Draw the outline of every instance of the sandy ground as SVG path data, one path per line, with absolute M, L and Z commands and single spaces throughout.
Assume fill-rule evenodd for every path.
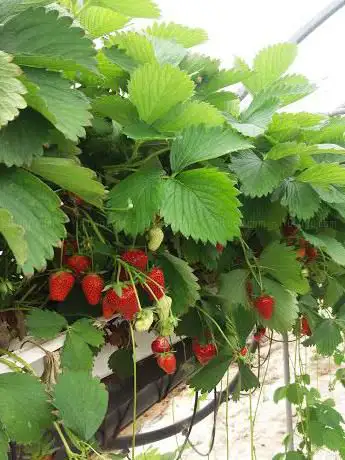
M 277 405 L 273 401 L 274 391 L 279 387 L 284 385 L 283 370 L 283 352 L 281 343 L 275 342 L 272 347 L 272 352 L 266 377 L 259 403 L 255 427 L 254 440 L 257 460 L 270 460 L 277 453 L 283 451 L 282 441 L 286 433 L 285 401 L 280 401 Z M 229 440 L 229 456 L 226 449 L 226 406 L 224 403 L 219 409 L 214 449 L 208 458 L 212 460 L 250 460 L 249 396 L 242 396 L 239 402 L 229 402 L 228 436 Z M 181 386 L 172 393 L 165 401 L 156 405 L 142 417 L 138 420 L 139 432 L 151 431 L 168 425 L 191 415 L 193 404 L 193 393 L 185 386 Z M 345 390 L 339 383 L 333 391 L 329 391 L 329 384 L 334 374 L 336 368 L 328 358 L 318 357 L 313 349 L 306 349 L 302 357 L 306 372 L 311 375 L 312 385 L 318 388 L 324 398 L 331 397 L 335 399 L 337 408 L 341 413 L 345 414 Z M 213 414 L 193 428 L 190 439 L 201 452 L 207 452 L 213 424 Z M 152 447 L 157 447 L 161 453 L 172 451 L 183 444 L 183 436 L 179 435 L 154 444 Z M 334 453 L 327 451 L 320 451 L 314 456 L 315 460 L 332 460 L 341 458 Z M 186 460 L 194 460 L 203 458 L 189 448 L 182 457 Z M 259 390 L 252 396 L 252 405 L 254 412 L 258 402 Z M 262 360 L 268 352 L 268 344 L 261 347 Z M 290 360 L 294 361 L 294 344 L 290 344 Z M 138 449 L 138 453 L 143 451 L 142 447 Z M 266 365 L 262 369 L 263 376 Z M 131 431 L 128 427 L 126 435 Z M 213 397 L 209 394 L 208 399 Z M 231 375 L 235 372 L 233 368 Z

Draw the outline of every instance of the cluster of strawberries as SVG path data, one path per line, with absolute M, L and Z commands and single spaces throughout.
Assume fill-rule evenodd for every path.
M 159 336 L 152 342 L 151 347 L 152 351 L 156 356 L 158 366 L 166 373 L 170 375 L 176 373 L 176 360 L 175 356 L 171 351 L 171 347 L 169 341 L 166 337 Z
M 64 262 L 69 270 L 61 270 L 50 275 L 49 282 L 50 300 L 61 302 L 65 300 L 72 289 L 77 279 L 79 279 L 83 276 L 81 283 L 82 289 L 87 301 L 91 305 L 96 305 L 100 302 L 104 285 L 104 280 L 99 274 L 91 273 L 84 274 L 90 270 L 92 264 L 91 260 L 88 256 L 77 254 L 75 254 L 69 257 L 64 257 Z
M 107 290 L 102 303 L 104 317 L 109 318 L 115 313 L 120 313 L 126 320 L 133 320 L 136 315 L 140 310 L 140 305 L 138 295 L 136 288 L 133 284 L 125 284 L 122 288 L 116 291 L 112 286 Z M 134 267 L 145 275 L 145 282 L 140 286 L 145 290 L 152 301 L 161 299 L 165 293 L 165 280 L 163 271 L 158 267 L 154 267 L 147 273 L 148 256 L 141 250 L 134 249 L 129 250 L 122 254 L 121 259 L 126 263 Z M 121 281 L 128 281 L 129 276 L 125 269 L 121 267 L 120 277 Z
M 308 243 L 304 238 L 298 237 L 299 228 L 289 222 L 287 222 L 282 226 L 281 230 L 282 234 L 286 240 L 287 246 L 295 246 L 297 250 L 296 255 L 297 255 L 297 259 L 304 260 L 308 263 L 313 262 L 318 257 L 318 253 L 317 249 Z

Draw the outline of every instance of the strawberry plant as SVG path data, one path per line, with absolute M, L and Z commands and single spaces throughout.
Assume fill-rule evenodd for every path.
M 248 336 L 259 344 L 265 334 L 292 332 L 303 347 L 315 346 L 320 355 L 339 357 L 344 339 L 345 259 L 345 119 L 318 114 L 284 111 L 286 106 L 310 94 L 316 88 L 304 77 L 287 71 L 297 55 L 297 47 L 290 43 L 276 44 L 258 52 L 252 66 L 238 58 L 230 69 L 223 69 L 219 60 L 194 52 L 192 48 L 208 39 L 204 30 L 156 22 L 142 31 L 122 29 L 133 17 L 159 19 L 159 10 L 152 0 L 105 1 L 91 0 L 81 6 L 79 1 L 3 0 L 0 4 L 0 74 L 1 100 L 0 127 L 0 318 L 1 342 L 7 350 L 12 338 L 28 335 L 44 349 L 44 342 L 64 333 L 65 341 L 61 351 L 61 374 L 55 375 L 51 355 L 47 352 L 48 367 L 40 381 L 29 364 L 21 362 L 16 354 L 3 349 L 1 360 L 12 372 L 0 374 L 0 456 L 5 459 L 9 440 L 35 450 L 49 430 L 57 432 L 70 459 L 85 458 L 94 450 L 94 437 L 107 411 L 107 390 L 91 373 L 96 352 L 103 347 L 106 323 L 116 317 L 128 325 L 131 339 L 108 360 L 116 370 L 129 360 L 136 384 L 136 347 L 134 330 L 158 335 L 152 346 L 158 366 L 168 374 L 174 374 L 178 365 L 169 337 L 174 334 L 191 338 L 195 357 L 190 358 L 191 372 L 188 382 L 197 392 L 209 392 L 217 386 L 232 363 L 238 365 L 239 377 L 234 399 L 243 391 L 252 391 L 261 384 L 251 368 L 251 351 L 245 346 Z M 307 397 L 310 391 L 303 387 L 299 427 L 306 435 L 300 454 L 310 456 L 316 439 L 305 424 L 308 414 L 327 410 L 320 399 Z M 249 91 L 249 101 L 244 109 L 232 86 L 241 83 Z M 74 293 L 83 290 L 83 300 L 76 315 L 69 311 Z M 340 453 L 345 449 L 339 440 L 340 421 L 335 428 Z

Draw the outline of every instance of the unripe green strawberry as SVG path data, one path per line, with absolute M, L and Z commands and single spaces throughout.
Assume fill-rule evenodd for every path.
M 160 320 L 163 321 L 168 319 L 170 315 L 171 311 L 172 302 L 172 298 L 166 295 L 165 295 L 160 299 L 158 300 L 156 304 L 157 312 L 158 315 Z
M 173 334 L 176 326 L 177 326 L 178 322 L 178 321 L 175 317 L 171 316 L 167 319 L 159 322 L 160 329 L 159 327 L 159 329 L 160 335 L 165 336 L 169 336 Z
M 140 332 L 144 332 L 149 330 L 153 322 L 154 318 L 154 316 L 152 311 L 153 310 L 143 309 L 138 313 L 137 313 L 135 325 L 135 329 Z
M 160 227 L 153 227 L 153 228 L 149 230 L 148 235 L 149 236 L 148 249 L 151 251 L 157 251 L 161 245 L 163 241 L 164 237 L 164 233 Z

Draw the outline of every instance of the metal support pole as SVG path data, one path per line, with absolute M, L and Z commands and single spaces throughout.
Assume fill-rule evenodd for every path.
M 321 11 L 316 14 L 310 21 L 304 25 L 290 37 L 287 41 L 292 43 L 299 44 L 304 41 L 304 40 L 324 23 L 331 17 L 338 12 L 341 8 L 345 6 L 345 0 L 333 0 L 328 6 Z M 245 89 L 239 90 L 239 97 L 241 101 L 248 95 L 248 91 Z
M 283 349 L 284 371 L 284 380 L 285 386 L 290 384 L 290 375 L 289 354 L 289 350 L 288 335 L 286 332 L 282 334 L 283 340 Z M 291 402 L 286 399 L 286 421 L 287 431 L 290 436 L 288 446 L 288 450 L 290 451 L 294 450 L 293 427 L 292 411 L 292 407 Z

